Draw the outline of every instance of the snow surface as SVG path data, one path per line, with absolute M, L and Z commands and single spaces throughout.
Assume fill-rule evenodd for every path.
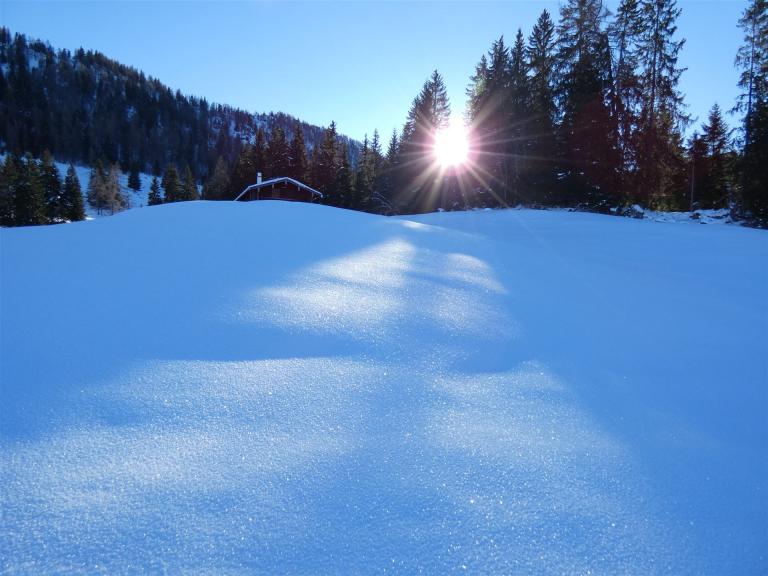
M 768 234 L 740 227 L 678 226 L 592 214 L 520 210 L 435 214 L 409 218 L 386 218 L 313 205 L 264 201 L 250 203 L 194 202 L 132 210 L 111 218 L 57 226 L 0 230 L 2 256 L 0 434 L 0 572 L 8 574 L 255 574 L 446 573 L 529 574 L 759 574 L 768 572 L 767 417 L 768 411 Z

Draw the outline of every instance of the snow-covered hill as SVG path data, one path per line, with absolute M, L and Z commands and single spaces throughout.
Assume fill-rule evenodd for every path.
M 679 226 L 588 214 L 520 210 L 426 215 L 409 219 L 384 218 L 310 204 L 196 202 L 132 210 L 111 218 L 60 226 L 2 230 L 2 383 L 0 409 L 0 572 L 12 574 L 353 574 L 758 574 L 768 572 L 767 426 L 768 396 L 768 234 L 739 227 Z

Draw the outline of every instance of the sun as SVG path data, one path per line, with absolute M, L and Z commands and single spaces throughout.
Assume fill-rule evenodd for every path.
M 468 158 L 469 146 L 466 127 L 460 122 L 452 121 L 448 126 L 437 131 L 435 135 L 434 148 L 434 152 L 437 163 L 444 168 L 459 166 L 465 163 Z

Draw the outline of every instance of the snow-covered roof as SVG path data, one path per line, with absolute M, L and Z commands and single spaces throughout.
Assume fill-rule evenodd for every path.
M 284 182 L 288 182 L 321 198 L 323 198 L 323 194 L 307 185 L 299 181 L 289 177 L 277 177 L 258 183 L 247 186 L 234 200 L 237 201 L 247 193 L 253 190 L 256 190 L 268 186 Z

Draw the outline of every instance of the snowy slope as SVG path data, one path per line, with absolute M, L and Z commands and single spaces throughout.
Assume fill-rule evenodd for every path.
M 426 215 L 410 219 L 384 218 L 320 206 L 273 202 L 245 203 L 195 202 L 134 210 L 106 219 L 60 226 L 2 230 L 2 383 L 0 409 L 0 572 L 11 574 L 224 574 L 477 573 L 498 574 L 759 574 L 768 572 L 767 424 L 768 234 L 738 227 L 678 226 L 588 214 L 520 210 Z

